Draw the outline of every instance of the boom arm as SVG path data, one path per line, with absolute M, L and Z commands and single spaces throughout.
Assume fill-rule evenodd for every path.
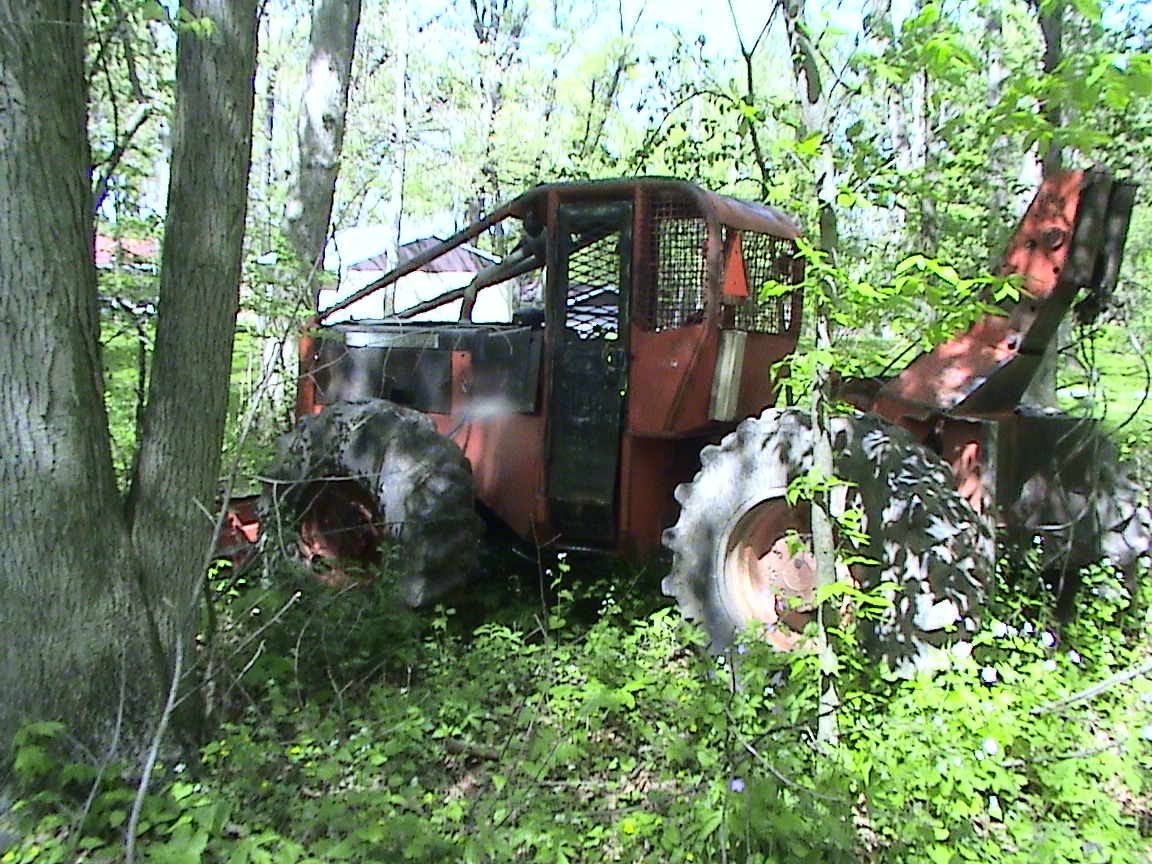
M 924 419 L 940 413 L 968 416 L 1011 411 L 1018 405 L 1060 323 L 1080 293 L 1087 290 L 1088 298 L 1080 308 L 1089 309 L 1114 290 L 1136 187 L 1116 181 L 1103 170 L 1060 172 L 1044 180 L 1008 247 L 999 274 L 1021 276 L 1026 295 L 1006 316 L 983 314 L 970 329 L 917 359 L 878 392 L 874 409 L 894 419 Z

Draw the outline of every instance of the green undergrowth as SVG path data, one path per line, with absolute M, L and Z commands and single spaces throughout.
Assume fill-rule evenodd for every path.
M 194 760 L 158 766 L 138 824 L 137 860 L 160 862 L 636 862 L 1133 862 L 1149 860 L 1149 771 L 1152 761 L 1152 710 L 1142 605 L 1107 567 L 1088 572 L 1080 617 L 1058 628 L 1035 600 L 999 601 L 975 638 L 971 656 L 932 676 L 898 681 L 859 657 L 847 632 L 840 644 L 838 741 L 816 740 L 820 671 L 811 655 L 776 655 L 750 637 L 721 658 L 703 651 L 697 631 L 618 573 L 583 579 L 575 572 L 547 572 L 543 592 L 474 615 L 466 609 L 401 610 L 384 586 L 338 592 L 289 581 L 273 590 L 225 570 L 215 575 L 216 635 L 202 649 L 220 666 L 213 697 L 219 731 Z M 15 748 L 23 796 L 8 818 L 13 840 L 0 862 L 121 862 L 135 788 L 125 765 L 93 766 L 73 756 L 65 730 L 52 723 L 25 728 Z
M 104 390 L 114 467 L 123 486 L 127 484 L 137 449 L 139 419 L 145 402 L 153 357 L 155 324 L 152 315 L 119 308 L 103 309 L 101 321 L 101 348 L 104 371 Z M 272 458 L 276 435 L 284 430 L 286 418 L 274 416 L 274 409 L 265 401 L 253 423 L 248 422 L 248 408 L 261 384 L 263 340 L 248 327 L 238 326 L 233 347 L 231 384 L 222 464 L 224 472 L 237 471 L 237 492 L 243 494 L 257 487 L 252 479 L 264 469 Z
M 1096 338 L 1083 340 L 1077 343 L 1080 350 L 1074 353 L 1079 362 L 1067 364 L 1061 375 L 1058 396 L 1060 407 L 1073 415 L 1099 419 L 1121 449 L 1122 454 L 1140 470 L 1145 478 L 1152 477 L 1152 369 L 1140 337 L 1128 328 L 1104 327 Z

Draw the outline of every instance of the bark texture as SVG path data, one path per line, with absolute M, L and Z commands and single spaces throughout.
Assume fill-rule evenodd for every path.
M 7 747 L 21 721 L 60 716 L 87 730 L 88 743 L 105 749 L 120 703 L 147 712 L 156 687 L 140 622 L 143 616 L 111 461 L 99 357 L 89 153 L 87 141 L 83 14 L 81 0 L 0 1 L 0 192 L 0 317 L 6 337 L 0 341 L 0 373 L 6 389 L 0 404 L 0 477 L 5 493 L 0 499 L 5 551 L 0 577 L 0 629 L 4 643 L 0 677 L 0 751 Z
M 315 0 L 312 13 L 311 51 L 300 108 L 298 158 L 293 185 L 286 203 L 283 230 L 301 262 L 310 269 L 320 267 L 328 231 L 343 139 L 350 77 L 361 7 L 361 0 Z
M 175 639 L 191 637 L 219 494 L 220 455 L 226 417 L 235 317 L 237 312 L 251 147 L 256 47 L 257 0 L 187 0 L 181 5 L 196 18 L 212 21 L 211 32 L 182 29 L 177 52 L 177 95 L 173 129 L 173 151 L 164 242 L 156 346 L 138 462 L 129 498 L 132 537 L 163 657 L 169 655 Z
M 0 478 L 6 486 L 0 509 L 7 534 L 0 588 L 0 620 L 5 642 L 0 674 L 0 754 L 23 721 L 62 719 L 90 756 L 115 749 L 129 755 L 151 736 L 168 684 L 175 645 L 191 643 L 212 524 L 206 513 L 215 506 L 239 279 L 250 146 L 257 0 L 184 0 L 181 7 L 202 24 L 179 31 L 178 95 L 173 127 L 173 158 L 155 362 L 136 473 L 126 508 L 116 489 L 103 396 L 93 241 L 91 169 L 86 124 L 84 13 L 82 0 L 0 0 L 0 191 L 0 317 L 5 325 L 0 371 L 7 390 L 0 406 Z

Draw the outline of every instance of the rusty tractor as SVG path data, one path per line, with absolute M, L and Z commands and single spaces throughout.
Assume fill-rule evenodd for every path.
M 771 368 L 795 351 L 800 333 L 804 271 L 795 223 L 773 208 L 723 196 L 676 179 L 642 178 L 540 185 L 320 312 L 304 331 L 297 428 L 288 437 L 261 506 L 265 542 L 340 579 L 342 562 L 392 563 L 409 603 L 422 604 L 468 579 L 486 515 L 537 547 L 594 550 L 633 557 L 672 553 L 663 587 L 720 649 L 753 622 L 782 649 L 794 645 L 812 613 L 814 578 L 805 505 L 789 503 L 785 491 L 812 464 L 812 423 L 804 411 L 779 408 Z M 1131 567 L 1152 545 L 1152 519 L 1107 438 L 1088 420 L 1027 410 L 1021 400 L 1044 352 L 1073 303 L 1105 299 L 1115 285 L 1134 189 L 1094 171 L 1062 173 L 1045 180 L 1009 246 L 1000 272 L 1020 277 L 1024 299 L 917 359 L 891 379 L 845 386 L 858 410 L 836 414 L 831 425 L 838 475 L 852 481 L 848 504 L 863 514 L 865 541 L 852 576 L 864 586 L 891 583 L 896 601 L 887 617 L 869 624 L 868 639 L 890 662 L 904 663 L 966 631 L 984 600 L 994 567 L 994 528 L 1006 549 L 1027 545 L 1057 577 L 1107 554 L 1120 567 Z M 512 252 L 431 296 L 434 279 L 478 237 L 519 237 Z M 759 288 L 769 282 L 797 287 L 766 299 Z

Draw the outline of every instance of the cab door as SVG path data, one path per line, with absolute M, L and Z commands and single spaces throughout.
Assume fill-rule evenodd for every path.
M 616 540 L 619 457 L 627 379 L 627 326 L 631 278 L 632 206 L 630 202 L 585 203 L 558 206 L 555 257 L 548 267 L 550 320 L 558 324 L 553 334 L 547 479 L 547 496 L 553 523 L 563 544 L 609 549 Z

